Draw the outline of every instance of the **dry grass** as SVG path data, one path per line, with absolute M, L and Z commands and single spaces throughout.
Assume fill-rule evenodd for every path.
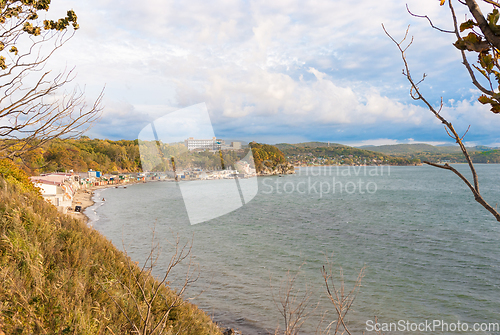
M 151 292 L 147 292 L 148 288 L 157 287 L 166 299 L 156 299 L 151 309 L 153 315 L 163 315 L 167 300 L 177 301 L 176 293 L 164 285 L 160 285 L 147 273 L 142 272 L 131 260 L 118 250 L 103 236 L 80 221 L 60 214 L 33 191 L 27 192 L 20 186 L 0 178 L 0 328 L 8 334 L 123 334 L 132 332 L 131 324 L 126 315 L 139 325 L 140 321 L 135 305 L 126 302 L 136 300 L 140 305 Z M 206 314 L 189 302 L 178 303 L 170 310 L 164 334 L 220 334 L 220 330 Z M 134 284 L 137 276 L 146 276 L 145 293 L 141 292 Z M 109 295 L 122 300 L 120 306 L 113 302 Z

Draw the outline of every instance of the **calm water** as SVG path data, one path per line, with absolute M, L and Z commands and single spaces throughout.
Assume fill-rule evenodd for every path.
M 259 178 L 259 193 L 251 202 L 235 211 L 208 222 L 190 225 L 179 187 L 173 182 L 159 182 L 100 190 L 96 197 L 96 205 L 86 212 L 94 220 L 93 226 L 120 248 L 125 248 L 134 261 L 144 261 L 151 245 L 151 231 L 154 226 L 163 246 L 165 257 L 156 270 L 160 274 L 171 250 L 172 233 L 188 239 L 194 236 L 193 254 L 201 269 L 201 277 L 187 294 L 193 296 L 205 291 L 193 301 L 216 318 L 245 326 L 253 325 L 268 329 L 274 329 L 281 320 L 273 300 L 273 284 L 275 293 L 287 270 L 297 271 L 302 263 L 296 288 L 312 290 L 312 300 L 320 304 L 303 329 L 305 334 L 313 333 L 322 313 L 333 309 L 327 300 L 320 269 L 329 255 L 336 269 L 343 268 L 346 284 L 350 288 L 359 270 L 366 265 L 366 272 L 361 290 L 350 314 L 351 327 L 357 334 L 365 330 L 365 322 L 377 316 L 379 322 L 442 320 L 447 323 L 466 322 L 500 322 L 500 224 L 475 201 L 466 186 L 452 173 L 430 167 L 365 168 L 302 168 L 297 175 Z M 478 165 L 482 195 L 493 205 L 500 201 L 500 165 Z M 462 171 L 466 171 L 466 165 L 456 165 Z M 178 276 L 186 269 L 179 267 Z

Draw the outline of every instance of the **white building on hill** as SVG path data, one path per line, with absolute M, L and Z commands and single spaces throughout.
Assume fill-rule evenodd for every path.
M 242 148 L 241 142 L 231 142 L 231 145 L 226 145 L 225 141 L 214 137 L 211 139 L 194 139 L 192 136 L 184 141 L 186 146 L 189 151 L 196 150 L 237 150 Z
M 195 139 L 191 137 L 185 140 L 185 144 L 189 151 L 190 150 L 201 149 L 216 150 L 220 148 L 221 141 L 216 139 L 216 136 L 211 139 Z

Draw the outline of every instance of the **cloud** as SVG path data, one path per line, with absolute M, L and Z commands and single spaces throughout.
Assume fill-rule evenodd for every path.
M 372 138 L 393 138 L 400 141 L 410 137 L 432 141 L 445 139 L 438 121 L 422 106 L 411 100 L 408 94 L 408 85 L 401 73 L 402 62 L 395 46 L 383 32 L 381 22 L 397 38 L 402 38 L 409 22 L 415 39 L 407 54 L 415 79 L 425 72 L 429 75 L 421 87 L 428 98 L 437 104 L 442 95 L 447 102 L 443 112 L 462 130 L 469 123 L 474 124 L 469 135 L 480 141 L 498 141 L 492 134 L 500 122 L 475 101 L 478 92 L 470 89 L 469 79 L 460 62 L 459 54 L 451 45 L 454 37 L 431 30 L 427 21 L 407 15 L 405 4 L 397 0 L 378 2 L 363 0 L 352 2 L 318 0 L 292 1 L 239 1 L 225 0 L 180 2 L 153 0 L 137 5 L 130 1 L 90 0 L 84 1 L 69 0 L 53 4 L 50 13 L 56 17 L 71 7 L 77 12 L 82 28 L 68 44 L 55 55 L 52 66 L 63 64 L 75 65 L 79 74 L 77 82 L 88 87 L 88 92 L 96 92 L 106 83 L 106 99 L 111 102 L 104 112 L 103 125 L 94 127 L 95 136 L 134 137 L 131 124 L 146 123 L 160 114 L 201 102 L 207 103 L 215 128 L 224 134 L 240 134 L 245 137 L 318 139 L 336 136 L 345 140 Z M 427 15 L 440 27 L 449 28 L 448 10 L 437 3 L 411 0 L 407 3 L 413 12 Z

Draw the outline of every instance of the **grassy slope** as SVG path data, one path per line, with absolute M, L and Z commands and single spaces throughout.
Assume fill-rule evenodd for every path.
M 109 295 L 119 301 L 129 316 L 139 324 L 138 314 L 127 293 L 117 280 L 129 285 L 132 294 L 138 297 L 140 308 L 145 308 L 138 289 L 132 284 L 133 277 L 127 265 L 132 265 L 134 275 L 138 275 L 138 268 L 98 232 L 87 227 L 83 222 L 60 214 L 25 184 L 26 180 L 22 175 L 12 176 L 5 168 L 1 171 L 0 184 L 0 329 L 9 334 L 119 334 L 130 333 L 131 327 Z M 181 334 L 220 334 L 220 330 L 213 324 L 209 317 L 195 306 L 187 302 L 171 311 L 168 329 L 174 333 L 181 329 Z M 175 293 L 166 287 L 161 288 L 168 300 Z M 153 306 L 156 313 L 165 307 L 160 300 Z M 152 283 L 153 279 L 148 276 L 147 282 Z

